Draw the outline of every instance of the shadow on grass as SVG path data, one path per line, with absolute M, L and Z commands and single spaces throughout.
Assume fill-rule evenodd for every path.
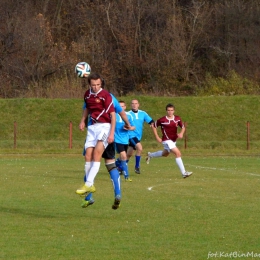
M 0 212 L 12 214 L 21 215 L 25 215 L 34 217 L 43 218 L 56 218 L 57 216 L 52 215 L 48 214 L 44 214 L 44 213 L 37 211 L 39 212 L 33 212 L 26 210 L 28 209 L 14 208 L 0 207 Z M 58 217 L 60 217 L 59 215 Z

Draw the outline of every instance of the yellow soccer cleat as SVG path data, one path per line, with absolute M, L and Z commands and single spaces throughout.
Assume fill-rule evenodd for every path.
M 83 194 L 85 195 L 87 193 L 94 193 L 96 190 L 93 184 L 92 186 L 83 185 L 82 187 L 76 190 L 76 193 L 79 195 L 83 195 Z
M 87 202 L 87 200 L 83 200 L 81 206 L 83 208 L 85 208 L 93 204 L 94 204 L 95 201 L 92 199 L 88 200 Z

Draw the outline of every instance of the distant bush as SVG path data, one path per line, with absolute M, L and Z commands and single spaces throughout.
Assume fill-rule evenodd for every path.
M 212 74 L 207 74 L 206 77 L 205 82 L 202 87 L 198 92 L 198 95 L 239 95 L 256 94 L 260 94 L 260 86 L 252 81 L 239 75 L 234 71 L 233 70 L 228 73 L 226 78 L 220 77 L 215 78 L 210 75 Z

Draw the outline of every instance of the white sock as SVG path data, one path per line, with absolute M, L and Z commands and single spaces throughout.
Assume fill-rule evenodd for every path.
M 98 162 L 92 162 L 92 165 L 89 171 L 85 184 L 90 187 L 91 186 L 94 184 L 94 180 L 100 168 L 100 164 L 102 163 Z
M 157 157 L 162 157 L 163 151 L 158 151 L 156 152 L 151 153 L 148 155 L 152 158 Z
M 179 158 L 176 158 L 176 162 L 182 174 L 186 173 L 185 172 L 185 168 L 182 160 L 180 156 Z
M 85 177 L 86 175 L 85 179 L 87 180 L 89 171 L 91 167 L 92 163 L 93 162 L 85 162 Z

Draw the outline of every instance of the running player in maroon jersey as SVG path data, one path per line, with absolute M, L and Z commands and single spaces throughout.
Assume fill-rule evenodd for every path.
M 176 163 L 181 171 L 183 178 L 189 177 L 193 172 L 186 172 L 182 159 L 180 150 L 176 147 L 176 142 L 178 138 L 182 138 L 185 131 L 185 128 L 180 117 L 174 114 L 175 108 L 173 104 L 168 104 L 166 107 L 166 116 L 163 117 L 155 121 L 154 125 L 152 128 L 154 135 L 157 141 L 163 144 L 164 150 L 151 153 L 152 152 L 148 152 L 146 159 L 148 165 L 151 159 L 151 158 L 160 157 L 167 157 L 171 152 L 175 155 L 176 159 Z M 159 137 L 157 131 L 157 127 L 161 127 L 162 138 Z M 177 131 L 178 127 L 182 128 L 180 132 Z

